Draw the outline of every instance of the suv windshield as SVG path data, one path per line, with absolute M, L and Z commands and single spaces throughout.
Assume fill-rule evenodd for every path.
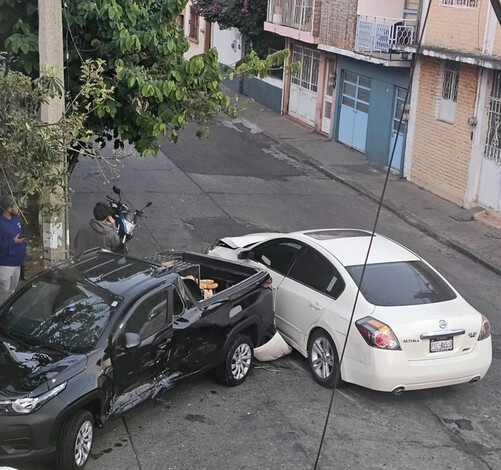
M 399 306 L 414 305 L 447 301 L 456 298 L 456 294 L 438 275 L 435 271 L 422 261 L 408 261 L 367 265 L 360 291 L 369 303 L 379 306 Z M 345 267 L 358 286 L 363 269 L 363 265 Z
M 34 279 L 6 304 L 0 313 L 0 321 L 4 332 L 29 344 L 32 343 L 40 346 L 57 347 L 73 352 L 87 352 L 94 347 L 109 321 L 111 312 L 118 303 L 118 299 L 110 294 L 84 282 L 78 282 L 49 273 Z

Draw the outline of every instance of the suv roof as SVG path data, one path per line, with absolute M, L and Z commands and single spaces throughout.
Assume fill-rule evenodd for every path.
M 115 254 L 104 250 L 94 251 L 85 253 L 80 256 L 62 264 L 55 268 L 64 272 L 70 277 L 76 280 L 80 280 L 89 282 L 109 291 L 117 295 L 124 296 L 132 290 L 136 291 L 140 286 L 141 290 L 147 287 L 152 287 L 160 282 L 159 277 L 155 275 L 159 267 L 153 264 L 136 258 Z

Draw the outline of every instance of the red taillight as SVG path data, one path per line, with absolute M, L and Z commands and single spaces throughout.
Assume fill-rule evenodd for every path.
M 369 346 L 389 350 L 400 350 L 401 348 L 396 337 L 389 326 L 371 317 L 364 317 L 356 322 L 355 325 Z
M 271 276 L 270 278 L 266 280 L 263 284 L 264 287 L 271 290 L 272 288 L 272 284 L 273 284 Z
M 478 341 L 480 341 L 490 337 L 491 333 L 490 324 L 489 320 L 483 315 L 482 316 L 482 322 L 480 332 L 478 339 Z

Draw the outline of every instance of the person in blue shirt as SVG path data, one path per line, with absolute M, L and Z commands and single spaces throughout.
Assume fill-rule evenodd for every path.
M 19 211 L 19 207 L 13 198 L 7 195 L 0 198 L 0 304 L 16 289 L 20 277 L 21 267 L 24 262 L 26 255 L 26 246 L 25 239 L 22 234 L 22 229 L 20 221 L 18 217 Z

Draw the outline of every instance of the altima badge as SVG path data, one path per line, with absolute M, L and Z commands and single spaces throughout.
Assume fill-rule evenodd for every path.
M 447 326 L 447 322 L 444 320 L 440 320 L 439 322 L 439 326 L 441 329 L 445 329 Z

